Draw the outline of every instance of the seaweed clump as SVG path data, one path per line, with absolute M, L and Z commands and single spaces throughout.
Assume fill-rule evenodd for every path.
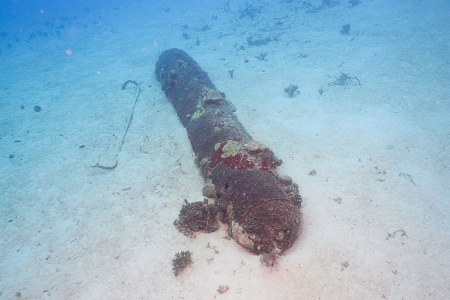
M 357 85 L 361 85 L 361 84 L 359 80 L 356 76 L 354 77 L 352 77 L 348 76 L 348 74 L 341 72 L 341 75 L 334 81 L 328 84 L 328 86 L 338 85 L 345 86 L 351 82 L 353 82 L 353 78 L 354 79 L 358 81 L 358 83 Z
M 245 5 L 246 5 L 245 9 L 241 9 L 241 7 L 239 7 L 239 12 L 238 10 L 239 15 L 239 19 L 248 18 L 250 18 L 252 21 L 257 15 L 261 14 L 261 9 L 251 4 L 246 3 Z
M 257 46 L 266 45 L 273 40 L 269 37 L 262 38 L 264 37 L 258 36 L 256 40 L 255 41 L 253 36 L 251 36 L 247 38 L 247 42 L 249 46 Z
M 299 93 L 298 91 L 298 87 L 299 86 L 290 84 L 289 86 L 284 89 L 284 92 L 288 94 L 290 96 L 288 97 L 293 97 L 295 92 Z
M 231 12 L 231 9 L 229 1 L 225 2 L 220 8 L 221 12 L 227 13 Z
M 266 58 L 267 53 L 264 53 L 262 52 L 257 56 L 254 57 L 258 59 L 258 60 L 265 61 L 265 56 Z
M 344 35 L 348 35 L 350 32 L 350 24 L 344 24 L 342 27 L 342 28 L 339 32 Z
M 217 291 L 221 294 L 225 293 L 229 288 L 228 286 L 220 285 Z
M 189 265 L 193 263 L 191 256 L 193 254 L 189 251 L 183 251 L 179 253 L 176 253 L 175 257 L 172 261 L 174 275 L 177 276 Z
M 214 205 L 209 205 L 207 199 L 203 202 L 197 202 L 189 203 L 185 198 L 183 206 L 178 217 L 174 222 L 175 227 L 182 233 L 186 236 L 192 236 L 195 232 L 205 230 L 207 233 L 216 231 L 219 227 L 216 217 L 218 214 L 218 207 Z
M 359 0 L 349 0 L 348 3 L 349 5 L 350 3 L 352 7 L 353 7 L 360 4 L 362 2 Z

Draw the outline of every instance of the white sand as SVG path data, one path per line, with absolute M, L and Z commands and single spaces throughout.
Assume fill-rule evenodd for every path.
M 0 40 L 0 235 L 0 299 L 423 299 L 450 299 L 450 161 L 449 157 L 450 121 L 450 6 L 446 0 L 414 1 L 367 0 L 352 9 L 342 0 L 340 5 L 309 15 L 300 3 L 253 2 L 263 10 L 255 19 L 236 19 L 234 14 L 220 12 L 222 2 L 200 1 L 180 5 L 173 1 L 153 6 L 144 1 L 92 3 L 89 12 L 74 2 L 65 7 L 34 5 L 27 14 L 19 9 L 13 20 L 1 19 L 0 30 L 10 34 Z M 278 272 L 262 266 L 258 258 L 231 241 L 225 240 L 226 226 L 214 233 L 197 235 L 195 239 L 185 238 L 173 225 L 184 199 L 199 201 L 203 184 L 187 135 L 154 75 L 154 65 L 161 51 L 174 47 L 187 51 L 210 76 L 213 82 L 237 108 L 237 116 L 253 137 L 270 147 L 285 163 L 278 169 L 299 184 L 303 201 L 303 231 L 296 245 L 280 258 Z M 115 171 L 90 168 L 93 163 L 111 164 L 134 99 L 134 85 L 120 91 L 122 83 L 133 78 L 142 84 L 142 92 Z M 177 251 L 192 251 L 194 264 L 177 277 L 173 276 L 171 261 Z M 273 37 L 279 34 L 279 40 L 260 47 L 247 47 L 247 36 Z M 329 86 L 342 72 L 358 79 L 345 86 Z M 288 84 L 298 85 L 300 94 L 290 99 L 283 91 Z M 352 24 L 349 36 L 338 33 L 344 23 Z M 200 32 L 193 29 L 208 23 L 212 30 Z M 216 292 L 220 284 L 230 286 L 224 295 Z M 230 1 L 233 13 L 245 2 Z M 267 61 L 258 61 L 254 56 L 267 51 Z M 66 25 L 58 39 L 55 32 L 62 23 Z M 236 42 L 247 49 L 239 51 L 232 45 Z M 38 114 L 32 109 L 36 104 L 43 108 Z M 60 17 L 78 17 L 63 23 Z M 183 39 L 182 32 L 190 33 L 191 39 Z M 35 32 L 54 33 L 47 38 Z M 54 22 L 53 29 L 44 25 L 46 21 Z M 25 42 L 34 31 L 37 38 Z M 234 79 L 227 72 L 234 68 Z

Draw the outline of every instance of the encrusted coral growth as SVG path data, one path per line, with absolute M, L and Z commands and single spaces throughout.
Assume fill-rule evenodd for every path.
M 247 146 L 249 151 L 252 152 L 261 152 L 267 149 L 267 147 L 260 142 L 255 140 L 252 140 Z
M 180 253 L 176 253 L 175 257 L 172 261 L 174 275 L 177 276 L 189 265 L 193 263 L 191 256 L 193 254 L 189 251 L 183 251 Z
M 203 230 L 207 232 L 212 232 L 216 231 L 219 227 L 216 217 L 218 213 L 218 207 L 214 205 L 208 205 L 208 201 L 200 202 L 189 203 L 185 200 L 182 208 L 179 215 L 178 219 L 174 221 L 174 224 L 177 229 L 186 236 L 192 236 L 194 232 Z
M 277 271 L 277 258 L 279 257 L 279 253 L 282 251 L 275 245 L 274 244 L 274 249 L 268 253 L 264 254 L 261 255 L 260 260 L 262 264 L 266 266 L 273 267 L 275 271 L 276 269 Z
M 228 140 L 226 144 L 223 147 L 223 154 L 220 156 L 223 158 L 227 158 L 227 157 L 236 155 L 239 150 L 241 145 L 236 141 L 232 140 Z
M 202 98 L 203 100 L 203 104 L 206 104 L 217 103 L 222 100 L 224 100 L 224 99 L 220 92 L 216 91 L 217 90 L 210 89 L 204 93 Z

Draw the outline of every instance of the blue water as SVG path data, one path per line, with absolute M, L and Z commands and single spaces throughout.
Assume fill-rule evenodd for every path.
M 445 0 L 423 1 L 351 0 L 267 1 L 18 1 L 0 0 L 0 299 L 427 299 L 449 299 L 450 213 L 450 1 Z M 229 231 L 224 223 L 216 233 L 198 233 L 194 239 L 183 236 L 173 225 L 184 201 L 203 201 L 201 176 L 187 134 L 155 76 L 154 67 L 161 52 L 178 47 L 192 56 L 236 109 L 237 117 L 253 137 L 274 151 L 283 162 L 278 172 L 291 176 L 299 186 L 302 197 L 302 231 L 295 245 L 280 256 L 277 270 L 262 265 L 259 259 L 232 240 L 225 239 Z M 177 252 L 192 251 L 194 264 L 175 277 L 171 262 Z M 129 117 L 136 97 L 136 85 L 121 86 L 127 79 L 139 82 L 140 90 L 131 122 Z M 111 166 L 118 158 L 117 169 L 107 170 L 91 167 L 96 164 Z M 290 96 L 287 89 L 290 85 L 298 87 Z M 223 293 L 218 292 L 220 286 L 230 287 Z

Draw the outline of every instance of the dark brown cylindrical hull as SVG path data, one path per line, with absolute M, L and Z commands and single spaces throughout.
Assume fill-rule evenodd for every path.
M 276 169 L 283 162 L 276 158 L 270 149 L 252 138 L 239 121 L 234 113 L 234 106 L 225 99 L 225 94 L 218 92 L 208 76 L 194 60 L 181 49 L 169 49 L 161 54 L 157 63 L 155 72 L 167 97 L 174 107 L 182 124 L 186 129 L 196 156 L 196 162 L 210 187 L 221 211 L 221 220 L 229 225 L 230 235 L 242 246 L 257 254 L 275 253 L 276 249 L 284 250 L 292 246 L 298 236 L 300 229 L 300 214 L 301 200 L 297 185 L 279 179 Z

